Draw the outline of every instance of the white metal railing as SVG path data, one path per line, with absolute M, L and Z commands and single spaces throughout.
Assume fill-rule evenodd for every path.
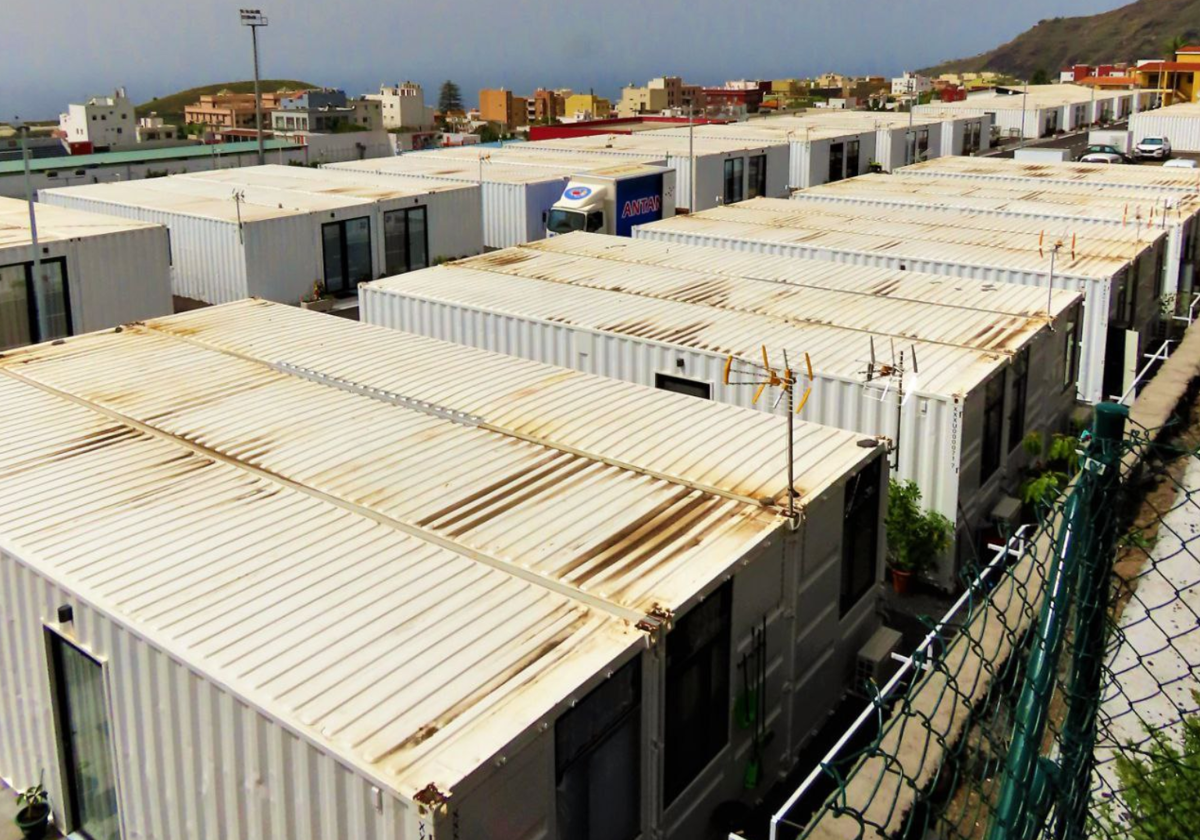
M 915 667 L 921 667 L 922 654 L 927 652 L 963 607 L 971 601 L 986 580 L 1010 556 L 1020 557 L 1025 551 L 1024 534 L 1030 526 L 1026 524 L 1019 527 L 1004 545 L 989 544 L 987 547 L 995 552 L 994 557 L 981 572 L 974 585 L 967 589 L 926 636 L 909 657 L 895 656 L 903 664 L 880 690 L 877 700 L 869 704 L 773 816 L 770 823 L 770 840 L 778 840 L 778 826 L 782 822 L 797 828 L 802 828 L 786 821 L 786 815 L 825 772 L 826 768 L 867 721 L 877 719 L 879 706 L 893 693 L 908 673 Z
M 1172 315 L 1173 320 L 1182 321 L 1190 325 L 1195 321 L 1197 305 L 1200 304 L 1200 293 L 1194 296 L 1192 301 L 1188 308 L 1186 315 Z
M 1169 357 L 1168 346 L 1174 342 L 1167 339 L 1154 354 L 1147 354 L 1143 357 L 1148 360 L 1124 393 L 1118 397 L 1114 396 L 1110 398 L 1120 404 L 1125 404 L 1130 397 L 1135 394 L 1138 383 L 1147 375 L 1152 365 L 1158 361 L 1164 361 Z

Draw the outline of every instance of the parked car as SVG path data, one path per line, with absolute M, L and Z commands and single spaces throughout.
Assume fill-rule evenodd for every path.
M 1083 158 L 1093 155 L 1103 155 L 1116 156 L 1121 159 L 1117 161 L 1108 160 L 1103 162 L 1130 162 L 1129 157 L 1122 152 L 1115 146 L 1107 144 L 1092 144 L 1085 148 L 1076 160 L 1082 162 Z
M 1164 168 L 1180 168 L 1193 169 L 1200 168 L 1200 163 L 1192 159 L 1171 159 L 1163 164 Z
M 1161 159 L 1165 160 L 1171 156 L 1172 150 L 1171 145 L 1168 139 L 1164 137 L 1145 137 L 1135 145 L 1135 152 L 1139 158 Z
M 1124 157 L 1118 153 L 1093 153 L 1083 155 L 1078 162 L 1087 163 L 1112 164 L 1120 164 L 1125 162 Z

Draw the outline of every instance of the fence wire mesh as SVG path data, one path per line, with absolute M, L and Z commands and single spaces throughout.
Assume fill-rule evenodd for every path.
M 1064 492 L 966 575 L 965 594 L 941 622 L 929 621 L 929 635 L 891 682 L 878 688 L 860 723 L 811 775 L 771 823 L 772 840 L 893 837 L 947 840 L 1023 840 L 1027 838 L 1200 838 L 1200 487 L 1200 426 L 1184 421 L 1153 431 L 1128 421 L 1123 407 L 1098 408 L 1094 429 L 1080 438 L 1078 472 Z

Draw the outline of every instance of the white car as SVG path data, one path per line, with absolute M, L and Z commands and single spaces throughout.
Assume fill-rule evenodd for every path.
M 1172 152 L 1171 145 L 1168 139 L 1164 137 L 1145 137 L 1135 145 L 1135 154 L 1139 157 L 1143 158 L 1162 159 L 1164 160 L 1170 157 Z
M 1118 154 L 1098 152 L 1085 155 L 1077 162 L 1086 163 L 1111 164 L 1118 164 L 1123 163 L 1122 157 Z
M 1164 168 L 1174 168 L 1197 169 L 1200 165 L 1196 160 L 1190 159 L 1172 159 L 1163 164 Z

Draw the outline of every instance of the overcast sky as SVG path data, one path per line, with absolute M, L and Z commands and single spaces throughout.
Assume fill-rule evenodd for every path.
M 423 83 L 428 93 L 447 77 L 460 83 L 467 105 L 474 104 L 481 86 L 505 86 L 524 93 L 540 85 L 615 94 L 623 84 L 670 73 L 712 85 L 730 78 L 812 75 L 828 70 L 890 74 L 984 51 L 1016 35 L 1043 17 L 1094 13 L 1124 5 L 1124 0 L 1007 0 L 1001 3 L 973 3 L 954 0 L 611 0 L 586 4 L 565 0 L 269 0 L 263 9 L 271 21 L 260 42 L 263 77 L 290 78 L 343 87 L 353 95 L 408 77 Z M 136 102 L 202 83 L 252 78 L 249 37 L 236 18 L 239 3 L 232 0 L 37 0 L 6 4 L 0 36 L 0 117 L 52 118 L 69 103 L 123 84 Z

